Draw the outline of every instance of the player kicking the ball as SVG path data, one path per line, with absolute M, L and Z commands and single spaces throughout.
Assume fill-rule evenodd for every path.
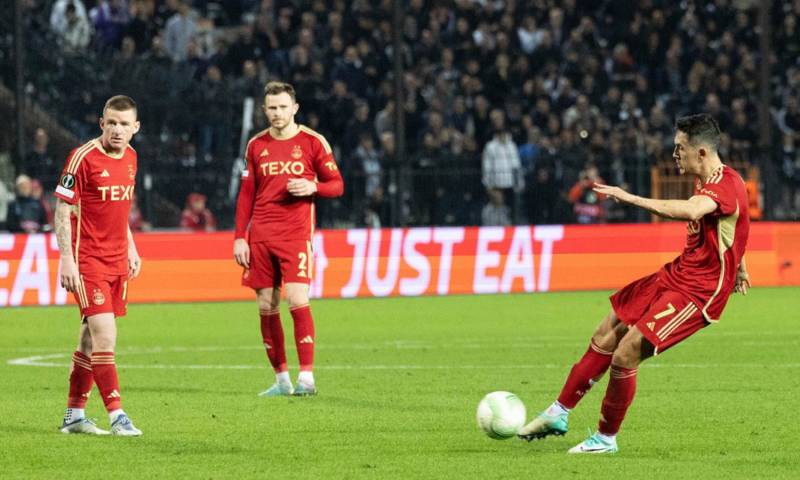
M 271 127 L 251 138 L 246 150 L 246 164 L 237 203 L 235 238 L 233 252 L 236 262 L 245 268 L 241 284 L 255 290 L 260 313 L 261 334 L 268 358 L 276 374 L 276 383 L 259 395 L 265 396 L 315 395 L 317 391 L 312 371 L 313 366 L 315 335 L 308 294 L 313 271 L 312 237 L 315 223 L 314 196 L 337 197 L 343 194 L 343 181 L 327 141 L 321 134 L 295 123 L 294 117 L 298 110 L 294 88 L 288 83 L 271 82 L 266 85 L 264 110 Z M 300 369 L 296 389 L 292 385 L 287 366 L 283 332 L 279 310 L 282 287 L 294 322 L 294 334 Z
M 69 382 L 68 404 L 61 429 L 63 433 L 109 434 L 84 416 L 84 407 L 95 382 L 110 417 L 112 435 L 137 436 L 141 434 L 121 408 L 121 398 L 114 353 L 116 342 L 116 318 L 126 315 L 128 280 L 138 276 L 141 263 L 128 223 L 137 167 L 137 154 L 128 144 L 140 127 L 135 101 L 125 96 L 114 96 L 106 102 L 100 122 L 102 136 L 72 151 L 68 158 L 55 192 L 58 199 L 54 222 L 60 257 L 60 280 L 64 288 L 73 293 L 80 307 L 81 324 L 78 348 L 74 353 Z
M 610 367 L 610 378 L 602 404 L 598 431 L 572 449 L 568 453 L 612 453 L 618 450 L 616 437 L 636 390 L 637 368 L 643 360 L 663 352 L 711 323 L 718 321 L 730 295 L 735 291 L 746 294 L 750 284 L 743 257 L 749 234 L 748 200 L 743 180 L 735 170 L 721 163 L 718 153 L 720 132 L 716 121 L 706 113 L 677 119 L 673 158 L 681 172 L 696 176 L 694 194 L 689 200 L 662 200 L 639 197 L 617 187 L 597 184 L 594 191 L 647 210 L 665 218 L 687 220 L 687 242 L 682 254 L 655 273 L 629 284 L 611 296 L 612 310 L 598 327 L 585 354 L 572 368 L 557 400 L 546 410 L 519 431 L 519 437 L 529 440 L 567 433 L 568 414 Z

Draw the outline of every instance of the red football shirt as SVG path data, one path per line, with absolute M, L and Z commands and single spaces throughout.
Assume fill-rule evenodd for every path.
M 57 197 L 76 207 L 71 218 L 73 252 L 81 274 L 96 274 L 123 275 L 128 273 L 127 250 L 128 217 L 134 191 L 137 157 L 136 152 L 129 145 L 122 153 L 113 156 L 105 152 L 99 139 L 95 139 L 72 151 L 68 157 L 55 193 Z
M 706 195 L 717 203 L 717 209 L 699 220 L 687 223 L 688 236 L 685 248 L 681 255 L 672 262 L 665 265 L 659 272 L 660 278 L 670 287 L 688 294 L 700 308 L 706 320 L 713 322 L 718 320 L 735 286 L 737 271 L 745 250 L 749 233 L 748 199 L 744 181 L 734 169 L 724 165 L 714 172 L 705 184 L 697 180 L 693 195 Z
M 311 240 L 315 223 L 313 196 L 295 197 L 288 192 L 287 186 L 290 179 L 303 178 L 318 182 L 317 196 L 337 197 L 343 192 L 343 182 L 329 145 L 324 136 L 301 124 L 297 134 L 288 139 L 274 139 L 268 129 L 254 136 L 248 144 L 246 152 L 246 167 L 242 174 L 242 182 L 237 203 L 235 238 L 244 238 L 249 224 L 250 242 L 259 242 L 269 240 Z

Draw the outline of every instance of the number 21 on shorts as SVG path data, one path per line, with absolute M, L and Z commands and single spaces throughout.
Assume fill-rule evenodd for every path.
M 298 257 L 299 261 L 298 267 L 299 271 L 298 276 L 302 278 L 311 278 L 311 266 L 313 262 L 313 255 L 312 251 L 311 242 L 307 242 L 307 251 L 298 253 Z

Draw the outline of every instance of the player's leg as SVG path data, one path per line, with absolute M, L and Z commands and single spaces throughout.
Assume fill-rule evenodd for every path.
M 708 325 L 698 308 L 692 301 L 679 292 L 662 290 L 659 294 L 651 299 L 649 308 L 623 338 L 613 355 L 610 378 L 602 405 L 598 431 L 588 439 L 569 451 L 572 453 L 612 453 L 617 451 L 616 436 L 635 395 L 638 366 L 642 361 L 679 343 Z
M 586 440 L 569 450 L 569 453 L 613 453 L 618 451 L 616 436 L 627 411 L 633 400 L 636 389 L 636 379 L 638 368 L 641 362 L 653 355 L 654 347 L 644 336 L 638 328 L 631 328 L 614 351 L 611 367 L 610 377 L 605 396 L 602 403 L 601 414 L 598 431 Z
M 93 376 L 111 421 L 111 433 L 116 435 L 129 436 L 136 436 L 141 435 L 141 431 L 134 427 L 132 423 L 121 407 L 121 397 L 118 376 L 115 361 L 115 351 L 117 331 L 115 318 L 113 313 L 101 313 L 87 317 L 87 321 L 92 339 L 93 351 L 91 357 Z
M 269 361 L 275 373 L 276 381 L 272 386 L 259 395 L 264 396 L 275 396 L 290 395 L 294 392 L 288 370 L 286 358 L 284 334 L 280 318 L 280 300 L 281 292 L 279 288 L 262 288 L 256 290 L 260 316 L 260 324 L 263 343 Z
M 613 309 L 601 322 L 596 329 L 591 339 L 589 347 L 582 357 L 573 366 L 556 401 L 520 430 L 519 435 L 522 439 L 530 440 L 542 438 L 551 435 L 564 435 L 568 429 L 568 414 L 591 388 L 604 374 L 611 362 L 612 354 L 620 339 L 624 336 L 628 326 L 620 321 Z
M 300 367 L 300 371 L 295 389 L 295 395 L 313 395 L 317 392 L 313 375 L 314 345 L 316 340 L 313 319 L 309 303 L 309 286 L 313 271 L 313 255 L 311 241 L 287 241 L 275 243 L 272 247 L 275 254 L 280 260 L 280 269 L 284 282 L 285 294 L 294 323 L 294 334 Z
M 294 334 L 300 367 L 295 395 L 315 395 L 317 392 L 313 375 L 313 370 L 315 335 L 314 323 L 310 308 L 308 295 L 309 285 L 305 283 L 285 283 L 286 296 L 294 323 Z
M 69 393 L 67 405 L 60 431 L 69 434 L 78 433 L 101 434 L 107 434 L 110 432 L 97 428 L 93 421 L 85 417 L 85 406 L 93 386 L 93 376 L 91 364 L 92 342 L 87 322 L 81 321 L 78 345 L 73 355 L 69 381 Z
M 251 253 L 250 260 L 250 268 L 243 273 L 242 284 L 255 290 L 259 310 L 260 326 L 262 338 L 266 353 L 275 374 L 276 379 L 272 386 L 261 392 L 258 396 L 274 396 L 291 395 L 293 391 L 287 367 L 283 330 L 279 310 L 282 280 L 279 261 L 273 252 L 270 244 L 266 242 L 256 242 L 250 244 Z

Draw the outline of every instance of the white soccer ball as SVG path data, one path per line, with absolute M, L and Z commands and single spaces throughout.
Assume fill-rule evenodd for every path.
M 480 401 L 477 411 L 477 422 L 480 429 L 493 439 L 507 439 L 515 436 L 526 420 L 526 411 L 523 403 L 515 394 L 504 391 L 497 391 L 488 394 Z

